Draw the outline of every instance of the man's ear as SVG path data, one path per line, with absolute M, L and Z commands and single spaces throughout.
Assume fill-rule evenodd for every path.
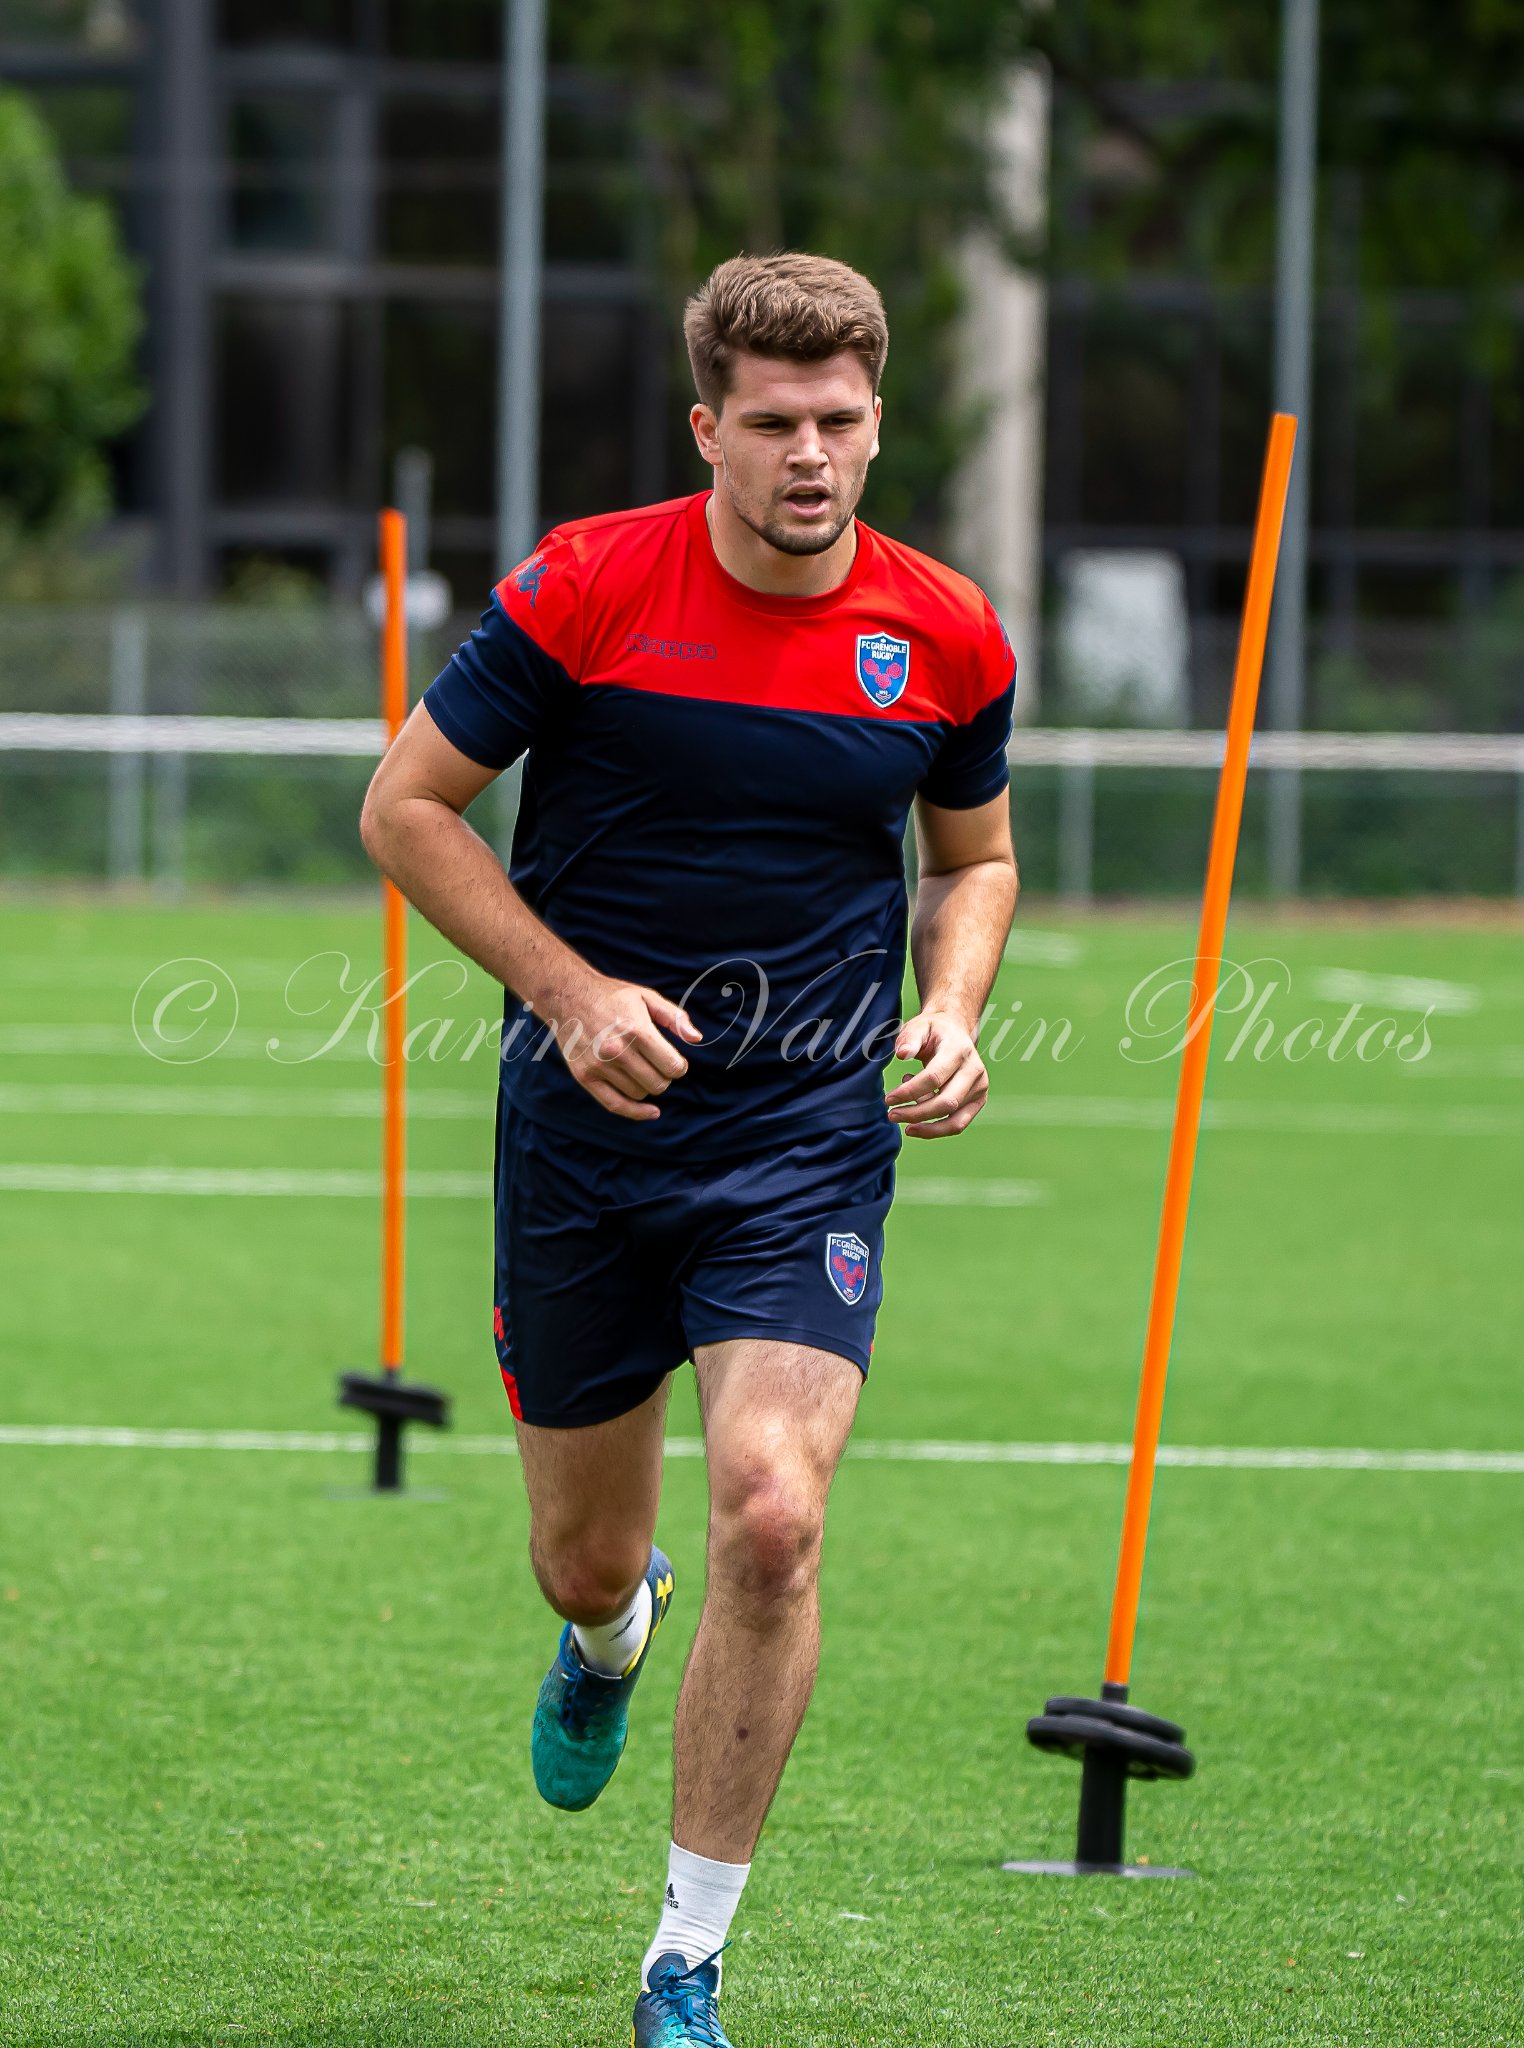
M 872 445 L 869 452 L 870 460 L 878 454 L 880 449 L 879 434 L 882 412 L 882 403 L 881 398 L 875 397 L 874 404 L 874 435 Z
M 714 464 L 720 460 L 717 421 L 713 412 L 703 401 L 694 404 L 690 411 L 690 424 L 701 455 L 705 461 Z

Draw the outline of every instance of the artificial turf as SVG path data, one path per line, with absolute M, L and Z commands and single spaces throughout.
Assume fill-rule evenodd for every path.
M 1524 2038 L 1519 1819 L 1524 1727 L 1517 1654 L 1524 1474 L 1169 1468 L 1161 1474 L 1134 1688 L 1140 1704 L 1185 1721 L 1199 1776 L 1134 1792 L 1131 1849 L 1199 1873 L 1175 1885 L 1011 1878 L 1000 1860 L 1070 1852 L 1077 1774 L 1022 1738 L 1045 1694 L 1096 1685 L 1123 1476 L 1117 1468 L 855 1460 L 842 1468 L 828 1529 L 822 1683 L 763 1841 L 727 1968 L 726 2022 L 740 2047 L 1507 2043 Z M 679 1589 L 618 1778 L 592 1815 L 557 1816 L 537 1803 L 527 1771 L 528 1711 L 556 1632 L 529 1579 L 518 1472 L 500 1455 L 417 1455 L 406 1500 L 362 1498 L 353 1454 L 0 1445 L 0 2039 L 7 2043 L 620 2044 L 664 1869 L 671 1699 L 702 1589 L 703 1467 L 672 1459 L 661 1526 Z M 1235 916 L 1231 953 L 1286 962 L 1276 1030 L 1363 1007 L 1409 1028 L 1439 983 L 1425 1060 L 1228 1055 L 1238 1020 L 1219 1020 L 1165 1429 L 1177 1445 L 1520 1449 L 1524 994 L 1516 923 L 1453 916 L 1281 919 Z M 1193 917 L 1023 910 L 996 1002 L 1049 1022 L 1046 1044 L 996 1063 L 992 1111 L 963 1140 L 905 1147 L 901 1184 L 968 1179 L 968 1202 L 903 1202 L 891 1221 L 885 1310 L 858 1433 L 866 1441 L 1114 1442 L 1129 1430 L 1175 1064 L 1122 1053 L 1128 991 L 1192 945 Z M 324 1057 L 284 1066 L 263 1048 L 311 1051 L 342 1007 L 293 1018 L 282 991 L 291 968 L 330 948 L 372 971 L 376 920 L 357 905 L 196 904 L 178 910 L 36 901 L 0 905 L 0 1166 L 368 1168 L 377 1156 L 362 1020 Z M 376 1211 L 364 1198 L 4 1191 L 0 1423 L 331 1430 L 335 1374 L 374 1358 Z M 482 1175 L 480 1198 L 419 1199 L 410 1209 L 409 1369 L 451 1390 L 461 1432 L 507 1429 L 488 1333 L 492 1046 L 454 1058 L 441 1039 L 412 1065 L 414 1169 Z M 224 965 L 243 1006 L 232 1042 L 195 1065 L 153 1061 L 132 1038 L 130 1004 L 147 970 L 180 955 Z M 455 993 L 420 984 L 413 1016 L 492 1017 L 492 990 L 475 972 Z M 990 1205 L 990 1184 L 1021 1180 L 1041 1199 Z M 414 966 L 448 952 L 415 921 Z M 679 1385 L 672 1427 L 693 1433 L 692 1388 Z

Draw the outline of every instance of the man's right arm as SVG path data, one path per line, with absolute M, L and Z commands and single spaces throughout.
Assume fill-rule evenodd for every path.
M 695 1044 L 701 1036 L 686 1013 L 659 992 L 601 974 L 546 926 L 523 901 L 494 853 L 461 814 L 500 772 L 471 759 L 444 736 L 423 703 L 416 706 L 370 783 L 359 824 L 362 841 L 375 864 L 446 938 L 529 1005 L 555 1032 L 559 1050 L 574 1078 L 610 1112 L 637 1121 L 659 1116 L 654 1097 L 685 1072 L 687 1063 L 665 1032 Z

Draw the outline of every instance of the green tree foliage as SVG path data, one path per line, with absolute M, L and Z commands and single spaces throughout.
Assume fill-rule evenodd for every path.
M 1377 322 L 1388 319 L 1391 292 L 1416 289 L 1466 292 L 1477 305 L 1476 340 L 1497 346 L 1498 293 L 1524 280 L 1524 131 L 1516 88 L 1524 69 L 1524 0 L 1456 0 L 1438 16 L 1428 0 L 1322 0 L 1320 42 L 1320 269 L 1325 283 L 1360 288 Z M 1058 208 L 1054 260 L 1079 269 L 1171 268 L 1231 285 L 1267 285 L 1273 264 L 1281 9 L 1274 5 L 1224 5 L 1222 0 L 1087 0 L 1029 12 L 1026 33 L 1048 56 L 1061 89 L 1082 112 L 1061 140 L 1061 180 L 1088 182 L 1087 203 Z
M 47 127 L 19 93 L 0 90 L 0 523 L 9 527 L 12 548 L 18 534 L 41 541 L 100 516 L 108 507 L 107 474 L 101 450 L 137 418 L 144 400 L 132 363 L 141 323 L 136 279 L 105 204 L 70 192 Z
M 975 223 L 998 223 L 980 118 L 1000 91 L 1006 63 L 1019 47 L 1020 13 L 978 0 L 740 0 L 716 9 L 702 0 L 584 0 L 557 13 L 558 55 L 627 80 L 634 92 L 641 189 L 647 199 L 648 251 L 666 293 L 675 333 L 682 300 L 716 262 L 736 253 L 801 248 L 840 257 L 870 275 L 885 297 L 890 323 L 883 452 L 874 466 L 868 504 L 876 524 L 925 541 L 937 534 L 942 493 L 971 425 L 951 406 L 953 326 L 959 302 L 955 254 L 960 235 Z

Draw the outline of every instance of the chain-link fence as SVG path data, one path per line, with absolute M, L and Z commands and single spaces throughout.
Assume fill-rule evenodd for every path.
M 376 636 L 362 616 L 336 609 L 135 606 L 112 610 L 12 607 L 0 613 L 0 876 L 149 883 L 170 895 L 188 886 L 345 885 L 372 877 L 358 834 L 358 814 L 376 753 Z M 1524 894 L 1524 742 L 1480 741 L 1459 753 L 1439 735 L 1410 735 L 1398 746 L 1317 762 L 1301 779 L 1301 887 L 1308 895 Z M 1043 730 L 1019 726 L 1012 746 L 1012 804 L 1018 853 L 1028 888 L 1067 895 L 1185 895 L 1198 890 L 1216 783 L 1210 759 L 1171 749 L 1171 735 L 1096 731 L 1092 744 L 1063 720 L 1064 704 L 1054 648 L 1045 648 Z M 1204 683 L 1190 692 L 1198 742 L 1221 730 L 1235 636 L 1226 629 L 1195 640 Z M 1256 766 L 1250 777 L 1238 878 L 1246 895 L 1266 889 L 1266 770 Z M 501 778 L 474 808 L 471 820 L 505 855 L 516 801 L 517 774 Z M 410 658 L 415 698 L 474 620 L 462 617 L 437 634 L 416 636 Z M 1402 708 L 1401 676 L 1431 674 L 1444 655 L 1432 638 L 1378 688 L 1367 709 Z M 40 739 L 27 714 L 69 720 L 68 736 Z M 269 720 L 263 737 L 224 721 Z M 1490 651 L 1494 674 L 1507 674 L 1507 647 Z M 196 736 L 182 719 L 217 722 Z
M 358 839 L 357 820 L 373 762 L 363 757 L 242 758 L 161 751 L 102 753 L 0 749 L 0 874 L 18 878 L 106 876 L 121 882 L 150 881 L 169 893 L 190 884 L 340 884 L 364 880 L 372 871 Z M 127 717 L 375 718 L 378 704 L 377 634 L 360 612 L 334 608 L 135 605 L 110 609 L 15 606 L 0 612 L 0 714 L 41 713 Z M 412 695 L 420 693 L 472 621 L 461 620 L 458 631 L 414 635 L 410 652 Z

